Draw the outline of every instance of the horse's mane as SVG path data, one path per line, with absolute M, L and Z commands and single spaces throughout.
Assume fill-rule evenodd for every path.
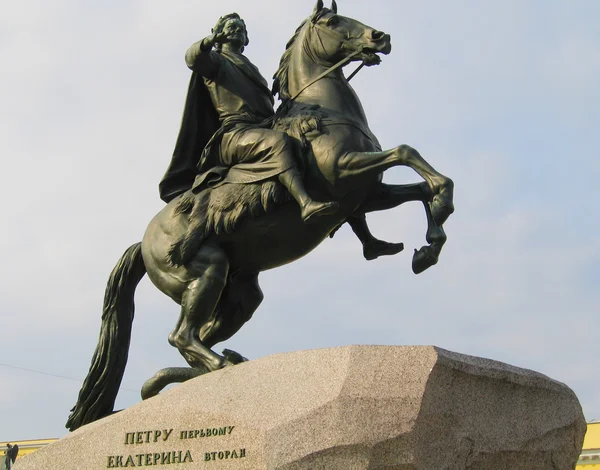
M 297 40 L 304 27 L 310 22 L 314 22 L 331 11 L 327 8 L 321 8 L 318 12 L 305 19 L 296 30 L 291 39 L 287 42 L 285 51 L 281 58 L 278 70 L 276 72 L 273 77 L 274 79 L 272 90 L 273 97 L 274 96 L 279 93 L 279 99 L 284 103 L 291 98 L 289 92 L 288 75 L 292 53 Z
M 286 45 L 286 49 L 281 58 L 278 70 L 276 72 L 273 77 L 274 79 L 272 90 L 273 97 L 278 93 L 280 101 L 284 102 L 291 98 L 289 92 L 288 79 L 288 75 L 293 47 L 305 25 L 312 19 L 309 17 L 302 22 Z
M 304 27 L 310 22 L 315 22 L 323 16 L 332 11 L 327 8 L 321 8 L 320 10 L 303 21 L 297 29 L 291 39 L 287 42 L 285 51 L 281 58 L 279 67 L 273 77 L 274 79 L 272 91 L 273 96 L 279 93 L 279 99 L 284 103 L 291 98 L 289 92 L 288 75 L 292 53 L 297 40 Z

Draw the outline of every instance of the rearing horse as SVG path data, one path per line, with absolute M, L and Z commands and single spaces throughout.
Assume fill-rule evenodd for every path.
M 349 18 L 338 15 L 335 0 L 329 10 L 319 0 L 312 15 L 302 23 L 288 44 L 275 77 L 274 90 L 282 101 L 276 126 L 287 131 L 297 144 L 306 168 L 306 184 L 310 192 L 338 202 L 341 208 L 337 214 L 322 217 L 310 224 L 303 223 L 298 205 L 284 196 L 285 192 L 277 182 L 268 181 L 261 184 L 225 185 L 205 189 L 196 195 L 189 191 L 171 201 L 151 221 L 141 242 L 129 247 L 110 275 L 105 295 L 100 336 L 91 367 L 66 426 L 71 430 L 112 413 L 126 363 L 134 312 L 133 296 L 138 283 L 146 272 L 157 288 L 181 305 L 179 320 L 168 338 L 192 368 L 166 368 L 144 385 L 142 397 L 154 396 L 167 382 L 180 381 L 244 361 L 243 357 L 231 351 L 220 355 L 211 350 L 214 345 L 231 337 L 248 321 L 264 297 L 258 283 L 259 272 L 292 262 L 310 252 L 351 216 L 395 207 L 407 201 L 423 201 L 428 220 L 427 245 L 414 254 L 413 271 L 419 272 L 434 264 L 446 238 L 441 225 L 453 211 L 453 182 L 435 170 L 411 147 L 404 145 L 383 152 L 369 127 L 361 103 L 342 72 L 342 66 L 353 60 L 372 65 L 379 63 L 378 54 L 387 54 L 391 51 L 390 36 Z M 401 164 L 413 169 L 426 180 L 419 184 L 387 185 L 381 182 L 382 171 Z

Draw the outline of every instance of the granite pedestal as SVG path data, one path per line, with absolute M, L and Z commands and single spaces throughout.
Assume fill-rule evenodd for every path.
M 540 469 L 573 469 L 580 451 L 586 427 L 580 404 L 570 388 L 541 374 L 490 360 L 463 355 L 434 347 L 350 346 L 330 349 L 303 351 L 274 355 L 201 376 L 111 416 L 81 428 L 62 439 L 17 462 L 15 470 L 97 470 L 109 468 L 134 468 L 155 466 L 167 469 L 337 470 Z

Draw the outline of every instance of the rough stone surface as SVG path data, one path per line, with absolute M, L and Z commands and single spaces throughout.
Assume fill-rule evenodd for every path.
M 353 346 L 280 354 L 256 360 L 202 376 L 116 414 L 86 426 L 16 463 L 15 470 L 97 470 L 108 468 L 159 466 L 166 469 L 351 470 L 468 469 L 573 469 L 579 455 L 586 426 L 580 405 L 574 393 L 566 386 L 543 375 L 495 361 L 468 356 L 433 347 Z

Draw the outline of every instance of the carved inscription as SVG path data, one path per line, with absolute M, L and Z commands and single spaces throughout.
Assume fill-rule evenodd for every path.
M 233 426 L 228 426 L 224 427 L 214 428 L 209 428 L 196 430 L 184 431 L 186 430 L 180 432 L 180 439 L 191 439 L 207 437 L 212 437 L 230 435 L 235 427 Z
M 149 431 L 129 432 L 125 434 L 125 445 L 139 444 L 143 444 L 153 442 L 158 442 L 161 438 L 163 442 L 166 441 L 172 433 L 173 429 L 167 430 L 153 430 Z
M 246 450 L 247 449 L 243 448 L 238 450 L 224 451 L 206 452 L 205 455 L 204 460 L 208 462 L 208 461 L 212 461 L 233 459 L 246 458 Z
M 151 453 L 131 455 L 121 455 L 109 456 L 108 459 L 106 468 L 122 468 L 147 466 L 166 465 L 186 463 L 192 463 L 193 459 L 190 451 L 186 451 L 185 454 L 181 451 L 173 451 L 171 452 Z
M 150 466 L 182 464 L 195 462 L 190 450 L 174 450 L 165 452 L 154 452 L 125 455 L 112 455 L 107 457 L 106 468 L 129 468 Z M 125 433 L 124 444 L 130 446 L 144 445 L 167 441 L 172 436 L 177 436 L 177 433 L 173 434 L 173 429 L 166 429 L 129 432 Z M 186 440 L 202 438 L 219 437 L 231 435 L 236 426 L 225 426 L 178 431 L 179 440 Z M 204 452 L 204 462 L 210 462 L 246 458 L 246 448 L 241 449 Z

